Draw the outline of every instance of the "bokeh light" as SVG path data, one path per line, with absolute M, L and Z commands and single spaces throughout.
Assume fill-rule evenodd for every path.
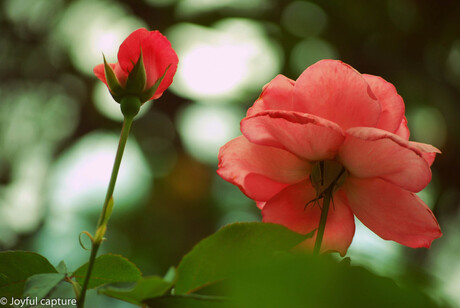
M 338 53 L 334 47 L 329 43 L 321 39 L 317 38 L 310 38 L 301 41 L 295 45 L 291 52 L 290 59 L 290 66 L 292 71 L 297 75 L 301 74 L 307 67 L 315 63 L 320 60 L 325 59 L 339 59 Z
M 29 84 L 25 85 L 16 84 L 7 91 L 0 87 L 0 94 L 2 98 L 0 105 L 0 170 L 3 174 L 3 179 L 0 183 L 0 223 L 1 227 L 0 240 L 0 246 L 10 247 L 14 245 L 19 235 L 32 232 L 39 226 L 45 214 L 44 184 L 43 178 L 47 176 L 52 163 L 53 154 L 60 142 L 71 134 L 75 129 L 78 116 L 78 108 L 75 100 L 67 96 L 59 85 L 44 82 L 36 85 Z
M 178 16 L 185 17 L 189 17 L 206 13 L 211 12 L 222 10 L 229 10 L 235 12 L 248 12 L 253 14 L 257 14 L 266 10 L 273 7 L 273 0 L 254 0 L 250 1 L 244 0 L 221 0 L 217 1 L 211 0 L 181 0 L 178 4 L 176 11 Z M 155 1 L 165 1 L 163 0 L 152 0 Z
M 61 155 L 54 165 L 49 186 L 50 192 L 50 205 L 53 211 L 99 213 L 104 199 L 112 168 L 119 137 L 115 134 L 104 132 L 94 132 L 82 138 L 69 149 Z M 118 215 L 126 211 L 133 211 L 135 207 L 140 205 L 151 187 L 151 172 L 144 157 L 133 137 L 128 143 L 125 150 L 124 158 L 117 181 L 117 187 L 114 197 Z
M 240 135 L 239 128 L 239 121 L 244 117 L 244 111 L 238 108 L 229 106 L 210 106 L 197 104 L 193 104 L 186 107 L 180 112 L 177 120 L 179 133 L 186 149 L 193 157 L 200 161 L 210 164 L 215 165 L 217 161 L 217 156 L 219 148 L 228 141 L 236 136 Z
M 445 143 L 447 136 L 447 129 L 445 119 L 440 111 L 436 107 L 420 106 L 415 109 L 410 111 L 407 116 L 408 118 L 408 124 L 411 129 L 412 136 L 411 139 L 419 142 L 428 143 L 442 149 Z
M 7 16 L 11 20 L 24 31 L 41 32 L 48 30 L 53 24 L 55 15 L 63 9 L 63 2 L 59 0 L 5 0 L 2 4 Z
M 236 100 L 242 97 L 248 91 L 261 88 L 267 82 L 278 72 L 282 62 L 282 57 L 278 45 L 264 37 L 263 27 L 252 21 L 243 19 L 226 19 L 216 23 L 212 29 L 192 24 L 178 24 L 169 29 L 167 33 L 181 60 L 174 82 L 171 88 L 176 94 L 195 100 Z
M 317 5 L 313 3 L 305 1 L 294 1 L 287 6 L 282 13 L 281 22 L 284 27 L 292 34 L 301 37 L 317 36 L 323 31 L 327 24 L 327 16 L 323 9 Z
M 402 249 L 401 245 L 391 241 L 385 241 L 374 233 L 355 218 L 355 222 L 356 228 L 352 243 L 349 248 L 348 255 L 352 259 L 354 264 L 359 264 L 370 268 L 382 275 L 391 276 L 397 275 L 404 266 L 403 261 Z
M 54 34 L 53 43 L 60 45 L 68 50 L 75 67 L 85 74 L 92 75 L 94 66 L 103 62 L 102 53 L 104 53 L 108 62 L 111 63 L 117 62 L 117 57 L 118 47 L 124 39 L 134 30 L 141 27 L 145 27 L 145 23 L 139 19 L 127 13 L 122 6 L 112 1 L 103 1 L 79 0 L 73 2 L 62 17 Z M 78 27 L 78 31 L 74 30 Z

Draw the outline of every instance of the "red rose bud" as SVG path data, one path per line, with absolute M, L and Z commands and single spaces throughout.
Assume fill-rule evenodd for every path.
M 135 31 L 128 36 L 120 46 L 118 54 L 118 63 L 112 64 L 108 64 L 104 56 L 104 64 L 99 64 L 94 68 L 94 72 L 97 77 L 107 85 L 113 98 L 119 103 L 126 97 L 136 97 L 140 99 L 141 104 L 151 99 L 155 99 L 159 98 L 172 82 L 175 73 L 177 68 L 178 58 L 170 43 L 167 38 L 157 31 L 149 31 L 142 28 Z

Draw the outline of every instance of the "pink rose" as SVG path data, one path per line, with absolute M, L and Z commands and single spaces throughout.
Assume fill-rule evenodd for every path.
M 218 175 L 236 185 L 249 197 L 255 200 L 262 213 L 264 222 L 281 224 L 297 232 L 306 234 L 318 228 L 322 202 L 321 189 L 332 183 L 333 189 L 333 202 L 329 210 L 321 251 L 337 251 L 344 256 L 352 240 L 355 231 L 354 216 L 383 239 L 392 240 L 410 247 L 429 247 L 432 241 L 442 235 L 440 228 L 432 212 L 415 193 L 423 189 L 431 180 L 430 166 L 439 150 L 430 145 L 408 141 L 409 132 L 404 114 L 404 103 L 392 84 L 377 76 L 361 74 L 351 67 L 339 61 L 323 60 L 307 68 L 295 82 L 279 74 L 265 87 L 260 97 L 248 111 L 241 123 L 242 136 L 233 139 L 220 149 Z M 302 244 L 312 249 L 317 234 Z M 332 173 L 317 175 L 324 168 Z M 323 184 L 320 178 L 330 182 Z
M 120 46 L 118 54 L 118 63 L 112 64 L 108 64 L 112 69 L 118 83 L 116 86 L 112 86 L 107 81 L 106 73 L 104 68 L 104 64 L 97 65 L 94 69 L 95 75 L 108 86 L 115 99 L 119 101 L 118 96 L 131 95 L 129 94 L 140 96 L 142 102 L 152 99 L 156 99 L 160 97 L 165 90 L 170 86 L 177 68 L 178 58 L 170 43 L 167 38 L 157 31 L 149 31 L 142 28 L 135 31 L 128 36 Z M 142 50 L 142 66 L 138 75 L 133 77 L 133 79 L 142 79 L 141 81 L 136 80 L 133 89 L 128 89 L 127 85 L 128 77 L 139 60 Z M 160 84 L 153 87 L 159 80 Z M 140 85 L 140 89 L 135 88 Z

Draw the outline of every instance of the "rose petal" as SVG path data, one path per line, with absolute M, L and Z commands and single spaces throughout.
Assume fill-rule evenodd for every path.
M 318 228 L 321 214 L 321 210 L 318 204 L 310 203 L 307 207 L 306 204 L 315 198 L 316 193 L 309 181 L 302 182 L 288 186 L 267 202 L 262 209 L 263 221 L 283 225 L 298 233 L 306 234 Z M 346 197 L 343 192 L 337 192 L 334 197 L 334 204 L 330 204 L 325 230 L 321 247 L 320 252 L 337 251 L 343 256 L 345 255 L 348 248 L 352 241 L 355 229 L 353 214 L 346 202 Z M 316 240 L 316 233 L 312 238 L 306 240 L 299 245 L 312 251 Z
M 119 63 L 115 63 L 113 67 L 114 71 L 115 74 L 120 84 L 120 85 L 125 86 L 126 84 L 127 79 L 129 74 L 124 71 L 120 66 Z
M 374 128 L 351 128 L 346 132 L 347 136 L 339 152 L 339 158 L 349 173 L 358 178 L 367 178 L 378 177 L 383 179 L 410 191 L 417 192 L 424 188 L 431 181 L 431 171 L 426 161 L 424 160 L 420 151 L 402 138 L 386 131 Z
M 441 153 L 441 151 L 435 147 L 431 145 L 417 142 L 409 142 L 410 145 L 416 148 L 421 151 L 423 159 L 424 158 L 430 167 L 433 163 L 436 155 Z
M 312 161 L 316 160 L 331 159 L 335 156 L 339 147 L 344 139 L 344 134 L 340 127 L 334 123 L 312 115 L 289 111 L 262 111 L 252 116 L 244 118 L 241 123 L 241 131 L 246 138 L 256 144 L 270 146 L 284 149 L 308 160 Z
M 306 69 L 297 80 L 293 92 L 293 102 L 296 111 L 308 113 L 321 117 L 336 123 L 345 130 L 351 127 L 362 126 L 375 127 L 379 118 L 381 110 L 379 102 L 362 76 L 355 70 L 351 67 L 340 61 L 332 60 L 322 60 Z
M 421 247 L 429 248 L 433 240 L 440 237 L 442 234 L 436 219 L 431 211 L 422 200 L 413 193 L 407 191 L 380 179 L 361 179 L 349 177 L 344 186 L 348 198 L 349 204 L 353 212 L 362 223 L 382 238 L 386 240 L 392 240 L 404 245 L 414 248 Z
M 112 68 L 119 82 L 122 86 L 124 86 L 126 82 L 127 76 L 123 70 L 120 67 L 118 63 L 109 63 L 109 64 Z M 100 64 L 96 66 L 95 66 L 93 70 L 93 71 L 97 78 L 98 78 L 107 85 L 107 82 L 105 74 L 105 68 L 104 64 Z
M 164 73 L 167 67 L 170 66 L 165 76 L 154 95 L 152 98 L 155 99 L 159 98 L 166 89 L 171 85 L 174 76 L 177 69 L 178 59 L 177 55 L 171 46 L 171 44 L 167 38 L 158 31 L 151 31 L 148 36 L 142 42 L 142 47 L 143 51 L 145 68 L 146 68 L 147 82 L 146 88 L 150 88 Z
M 232 140 L 222 147 L 219 152 L 219 165 L 218 174 L 224 179 L 238 186 L 249 197 L 257 201 L 266 201 L 285 187 L 292 183 L 296 183 L 308 177 L 310 172 L 311 167 L 309 163 L 286 151 L 275 148 L 257 145 L 249 142 L 243 135 Z
M 267 201 L 256 201 L 256 206 L 260 209 L 261 209 L 265 206 L 266 202 Z
M 143 59 L 147 80 L 145 88 L 149 88 L 154 85 L 157 80 L 163 75 L 167 67 L 170 66 L 163 80 L 152 98 L 155 99 L 161 96 L 164 91 L 168 88 L 172 81 L 177 68 L 178 58 L 167 38 L 157 31 L 151 31 L 141 28 L 130 34 L 120 46 L 118 54 L 118 58 L 120 66 L 126 73 L 130 72 L 134 65 L 138 60 L 142 48 Z
M 258 112 L 266 110 L 292 110 L 292 91 L 294 87 L 295 81 L 284 76 L 280 74 L 275 77 L 274 79 L 264 86 L 263 90 L 260 96 L 253 105 L 247 112 L 247 116 L 251 116 Z
M 381 107 L 381 113 L 376 127 L 393 133 L 397 131 L 400 125 L 404 115 L 405 108 L 403 99 L 397 92 L 394 86 L 380 77 L 371 75 L 363 74 L 363 77 L 369 85 L 372 91 L 376 96 L 380 103 Z
M 94 67 L 93 71 L 96 77 L 100 79 L 101 81 L 107 85 L 107 83 L 105 73 L 105 69 L 104 64 L 99 64 Z M 111 66 L 114 64 L 110 64 Z
M 134 64 L 138 61 L 141 50 L 141 43 L 145 38 L 149 36 L 149 32 L 146 28 L 141 28 L 133 32 L 124 40 L 120 46 L 118 53 L 118 60 L 121 67 L 125 72 L 129 73 L 134 66 Z
M 399 136 L 405 140 L 409 140 L 410 132 L 407 125 L 407 118 L 404 116 L 401 122 L 399 127 L 396 131 L 395 134 Z

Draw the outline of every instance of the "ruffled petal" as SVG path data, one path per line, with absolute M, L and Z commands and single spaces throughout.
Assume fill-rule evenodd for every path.
M 306 204 L 315 198 L 316 193 L 309 181 L 302 182 L 287 187 L 267 202 L 262 209 L 263 221 L 265 222 L 281 224 L 294 231 L 303 234 L 307 234 L 318 228 L 321 214 L 321 210 L 319 204 L 310 203 L 307 207 Z M 355 227 L 353 214 L 346 201 L 346 197 L 343 192 L 339 192 L 334 195 L 334 204 L 330 204 L 325 230 L 321 247 L 321 252 L 337 251 L 344 257 L 354 235 Z M 316 234 L 311 238 L 306 240 L 299 245 L 299 248 L 304 249 L 313 250 L 314 245 L 316 238 Z M 321 205 L 323 201 L 318 201 Z
M 348 198 L 349 204 L 353 212 L 362 223 L 382 238 L 386 240 L 392 240 L 406 246 L 414 248 L 423 247 L 429 248 L 433 240 L 440 237 L 442 234 L 436 219 L 431 211 L 422 200 L 413 193 L 407 191 L 380 179 L 361 179 L 349 177 L 344 186 Z
M 363 77 L 369 85 L 372 91 L 376 96 L 380 103 L 381 107 L 381 113 L 376 127 L 393 133 L 398 130 L 404 116 L 405 108 L 403 99 L 397 92 L 394 86 L 380 77 L 366 74 L 362 74 Z
M 415 192 L 422 190 L 431 180 L 431 171 L 420 150 L 398 136 L 383 130 L 372 128 L 351 128 L 346 132 L 347 136 L 339 152 L 339 158 L 349 173 L 358 178 L 367 178 L 378 177 L 383 179 L 410 191 Z
M 407 118 L 404 116 L 401 122 L 399 127 L 396 131 L 395 134 L 399 136 L 405 140 L 409 140 L 410 133 L 409 129 L 407 125 Z
M 280 74 L 275 77 L 274 79 L 264 86 L 263 90 L 260 96 L 253 105 L 247 112 L 247 116 L 251 116 L 258 112 L 266 110 L 292 110 L 292 91 L 294 87 L 295 81 L 284 76 Z
M 332 60 L 322 60 L 306 69 L 297 80 L 293 92 L 293 102 L 296 111 L 308 113 L 321 117 L 336 123 L 345 130 L 351 127 L 376 127 L 381 111 L 380 103 L 361 74 L 348 65 L 340 61 Z
M 428 164 L 430 167 L 433 163 L 436 155 L 441 153 L 441 151 L 435 147 L 431 145 L 417 142 L 409 142 L 410 145 L 416 148 L 421 151 L 422 155 L 422 156 Z
M 334 123 L 312 115 L 289 111 L 262 111 L 252 116 L 244 118 L 241 123 L 241 130 L 243 134 L 247 139 L 256 144 L 275 147 L 286 150 L 306 159 L 310 161 L 329 159 L 334 158 L 340 146 L 344 139 L 344 134 L 341 128 Z
M 219 152 L 219 168 L 217 172 L 222 178 L 236 185 L 249 197 L 257 201 L 266 201 L 290 184 L 299 182 L 308 177 L 310 172 L 311 167 L 309 163 L 286 151 L 281 149 L 253 144 L 248 141 L 243 135 L 232 140 L 222 147 Z

